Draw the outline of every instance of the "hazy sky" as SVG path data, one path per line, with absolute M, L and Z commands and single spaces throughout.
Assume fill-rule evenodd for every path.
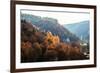
M 21 10 L 21 13 L 30 14 L 43 17 L 48 17 L 53 18 L 58 20 L 58 21 L 61 25 L 74 23 L 88 20 L 90 19 L 90 14 L 89 13 L 75 12 L 67 12 L 69 11 L 63 12 L 59 12 L 45 11 L 33 11 L 25 10 Z

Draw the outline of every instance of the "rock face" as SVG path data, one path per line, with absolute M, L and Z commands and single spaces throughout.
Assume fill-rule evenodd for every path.
M 75 36 L 77 35 L 72 34 L 70 31 L 65 28 L 60 24 L 59 24 L 57 20 L 52 18 L 44 17 L 37 16 L 28 14 L 21 14 L 21 19 L 23 19 L 27 21 L 32 23 L 32 24 L 36 26 L 42 31 L 48 32 L 49 31 L 54 35 L 56 35 L 60 37 L 61 41 L 66 42 L 67 42 L 67 39 L 71 40 L 69 41 L 71 42 L 75 42 L 79 41 L 79 38 Z

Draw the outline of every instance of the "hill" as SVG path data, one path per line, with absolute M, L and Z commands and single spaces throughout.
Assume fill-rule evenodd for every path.
M 89 31 L 90 33 L 89 28 L 89 26 L 90 22 L 88 21 L 82 21 L 82 22 L 70 24 L 66 24 L 63 26 L 67 28 L 65 29 L 67 29 L 71 32 L 77 36 L 82 40 L 84 40 L 88 41 L 89 39 L 89 34 L 90 36 Z
M 60 37 L 61 41 L 65 42 L 69 41 L 71 42 L 75 42 L 79 41 L 79 38 L 75 36 L 77 35 L 72 34 L 69 30 L 68 30 L 58 23 L 59 22 L 55 19 L 47 17 L 42 17 L 28 14 L 21 14 L 21 19 L 25 20 L 32 23 L 34 25 L 38 27 L 39 29 L 40 30 L 44 32 L 48 32 L 48 31 L 52 32 L 53 35 L 58 35 Z

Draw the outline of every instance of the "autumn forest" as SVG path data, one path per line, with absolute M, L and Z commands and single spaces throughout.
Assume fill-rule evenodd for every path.
M 24 19 L 22 19 L 21 22 L 21 61 L 22 63 L 33 62 L 39 62 L 54 61 L 75 60 L 80 60 L 89 59 L 89 57 L 86 57 L 88 56 L 84 54 L 81 48 L 85 48 L 87 46 L 83 47 L 80 45 L 80 41 L 77 37 L 78 41 L 77 42 L 73 41 L 69 41 L 67 38 L 67 42 L 62 40 L 62 37 L 60 36 L 49 31 L 42 30 L 38 27 L 34 25 L 37 25 L 32 23 Z M 89 47 L 88 45 L 87 47 Z

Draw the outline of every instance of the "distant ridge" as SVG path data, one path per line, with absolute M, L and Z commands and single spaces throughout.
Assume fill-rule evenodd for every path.
M 63 26 L 67 28 L 65 29 L 67 29 L 74 34 L 76 34 L 76 37 L 77 35 L 80 39 L 85 40 L 89 40 L 89 36 L 90 34 L 89 35 L 90 31 L 89 27 L 90 23 L 87 19 L 87 21 L 77 22 L 79 23 L 67 24 L 66 24 Z

